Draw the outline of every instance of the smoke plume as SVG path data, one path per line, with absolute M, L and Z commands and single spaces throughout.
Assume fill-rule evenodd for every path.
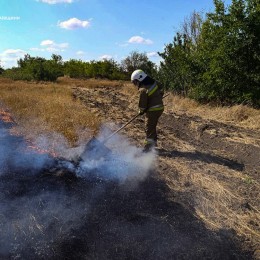
M 89 217 L 95 214 L 93 210 L 103 197 L 111 185 L 118 184 L 132 183 L 134 187 L 148 176 L 150 170 L 154 163 L 155 153 L 143 154 L 140 149 L 132 145 L 121 136 L 117 135 L 106 143 L 109 153 L 102 157 L 95 158 L 95 154 L 90 154 L 94 151 L 89 151 L 85 158 L 77 162 L 76 158 L 80 157 L 83 147 L 70 149 L 63 138 L 58 135 L 54 137 L 59 140 L 59 153 L 65 156 L 56 158 L 41 151 L 50 150 L 53 141 L 44 136 L 39 137 L 35 142 L 38 148 L 36 150 L 28 147 L 28 143 L 20 136 L 10 135 L 9 126 L 0 121 L 0 259 L 50 259 L 61 255 L 65 243 L 74 243 L 74 233 L 87 223 Z M 97 138 L 102 141 L 108 132 L 100 134 Z
M 154 151 L 147 153 L 143 153 L 142 149 L 130 144 L 130 143 L 126 138 L 122 136 L 117 134 L 107 141 L 108 142 L 103 143 L 107 136 L 109 136 L 112 134 L 105 128 L 99 135 L 96 142 L 90 148 L 86 147 L 87 150 L 85 154 L 78 170 L 77 171 L 77 175 L 84 178 L 91 172 L 95 172 L 97 174 L 102 178 L 114 180 L 118 181 L 120 183 L 131 182 L 135 184 L 145 179 L 148 175 L 150 171 L 155 165 L 155 161 L 156 155 Z M 100 150 L 102 154 L 100 156 Z

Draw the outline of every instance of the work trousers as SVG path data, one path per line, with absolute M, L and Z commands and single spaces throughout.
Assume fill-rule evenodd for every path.
M 156 129 L 158 121 L 163 112 L 163 110 L 158 110 L 160 111 L 147 111 L 146 114 L 145 128 L 146 136 L 145 144 L 152 144 L 156 145 L 157 139 L 157 131 Z

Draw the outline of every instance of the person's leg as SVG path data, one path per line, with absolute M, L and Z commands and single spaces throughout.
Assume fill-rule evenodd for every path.
M 146 119 L 145 130 L 146 134 L 145 145 L 145 149 L 151 150 L 150 149 L 153 147 L 157 145 L 157 132 L 156 128 L 158 123 L 158 121 L 163 112 L 162 109 L 161 111 L 157 111 L 147 112 L 146 115 Z

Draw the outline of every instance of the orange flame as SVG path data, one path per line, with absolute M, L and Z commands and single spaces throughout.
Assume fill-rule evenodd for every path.
M 54 148 L 47 150 L 49 149 L 46 149 L 40 148 L 36 146 L 31 144 L 32 145 L 28 145 L 27 148 L 28 151 L 32 151 L 32 150 L 39 154 L 48 154 L 52 156 L 53 157 L 58 157 L 58 155 L 55 151 Z
M 14 124 L 10 130 L 9 128 L 9 131 L 10 135 L 17 136 L 21 136 L 21 135 L 18 130 L 16 126 L 15 128 L 15 122 L 12 117 L 10 113 L 6 111 L 2 110 L 0 110 L 0 121 L 2 121 L 5 123 L 12 123 Z M 33 144 L 31 140 L 27 139 L 26 141 L 27 145 L 28 143 L 26 151 L 35 151 L 36 153 L 43 154 L 48 154 L 52 156 L 53 157 L 58 157 L 58 155 L 55 151 L 54 146 L 50 149 L 46 149 L 40 148 Z
M 14 120 L 12 118 L 10 113 L 2 110 L 0 110 L 0 120 L 6 123 L 14 123 Z

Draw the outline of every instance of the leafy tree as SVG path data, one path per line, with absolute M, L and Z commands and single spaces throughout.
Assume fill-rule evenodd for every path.
M 52 60 L 47 60 L 44 65 L 44 67 L 46 71 L 46 76 L 45 80 L 54 81 L 56 81 L 57 78 L 62 76 L 64 75 L 63 68 L 63 61 L 61 56 L 60 55 L 52 54 L 51 59 Z
M 123 79 L 124 77 L 124 76 L 121 70 L 119 64 L 118 66 L 117 62 L 112 59 L 106 59 L 104 60 L 96 63 L 100 64 L 99 65 L 99 71 L 100 75 L 102 78 L 113 79 Z
M 87 64 L 86 69 L 86 74 L 90 77 L 98 78 L 115 79 L 119 80 L 121 79 L 125 79 L 125 76 L 118 63 L 112 59 L 107 60 L 106 58 L 105 60 L 101 61 L 94 61 L 94 60 Z
M 199 43 L 201 32 L 202 27 L 203 23 L 203 15 L 200 13 L 194 11 L 189 17 L 185 18 L 183 23 L 182 26 L 181 31 L 180 33 L 184 35 L 189 41 L 192 45 L 189 47 L 197 47 Z
M 203 21 L 200 15 L 193 13 L 189 19 L 184 24 L 182 29 L 175 36 L 173 42 L 166 45 L 164 51 L 160 55 L 163 59 L 159 71 L 160 80 L 169 88 L 177 92 L 186 94 L 202 102 L 206 102 L 213 101 L 222 104 L 228 104 L 241 103 L 253 105 L 259 107 L 260 103 L 260 6 L 259 0 L 232 0 L 231 5 L 226 7 L 222 0 L 214 0 L 215 9 L 212 13 L 207 13 Z
M 184 21 L 183 27 L 181 31 L 176 34 L 173 39 L 173 42 L 166 45 L 163 52 L 159 54 L 163 60 L 160 65 L 159 72 L 159 80 L 163 83 L 164 87 L 172 90 L 179 94 L 187 95 L 196 82 L 197 76 L 199 70 L 197 65 L 196 56 L 197 47 L 199 43 L 201 27 L 202 25 L 202 17 L 198 13 L 194 12 L 189 18 Z
M 70 60 L 64 63 L 64 74 L 71 77 L 72 78 L 85 78 L 87 76 L 86 73 L 86 66 L 84 62 L 80 60 L 70 59 Z
M 178 33 L 176 37 L 174 37 L 174 42 L 169 44 L 165 47 L 164 53 L 160 53 L 160 56 L 165 60 L 161 64 L 161 69 L 163 71 L 165 78 L 163 79 L 164 83 L 169 88 L 180 94 L 181 93 L 187 93 L 188 84 L 187 80 L 188 80 L 189 63 L 187 60 L 189 55 L 185 55 L 188 53 L 187 46 L 187 39 L 185 36 Z
M 141 69 L 151 76 L 154 76 L 156 73 L 156 67 L 155 63 L 151 62 L 148 57 L 146 53 L 140 53 L 136 51 L 132 52 L 131 51 L 130 55 L 123 60 L 122 59 L 121 66 L 122 70 L 125 72 L 127 77 L 129 78 L 132 72 L 137 69 Z
M 63 75 L 62 67 L 63 65 L 61 56 L 53 54 L 51 60 L 48 60 L 44 58 L 40 57 L 32 57 L 28 54 L 27 53 L 24 57 L 18 60 L 18 69 L 12 70 L 16 72 L 18 78 L 16 79 L 32 80 L 41 81 L 55 81 L 58 77 Z M 12 71 L 7 72 L 10 74 L 11 72 Z M 16 78 L 16 75 L 15 77 L 12 78 Z
M 215 12 L 207 14 L 207 19 L 203 26 L 201 36 L 202 40 L 199 51 L 200 55 L 200 63 L 203 69 L 200 80 L 195 92 L 195 97 L 200 100 L 216 100 L 222 104 L 235 103 L 243 103 L 259 105 L 259 100 L 260 96 L 259 91 L 260 82 L 259 77 L 260 73 L 259 66 L 259 43 L 260 39 L 259 32 L 260 23 L 259 16 L 259 3 L 251 0 L 233 0 L 229 8 L 225 8 L 223 1 L 215 0 Z
M 1 60 L 0 63 L 0 73 L 1 75 L 4 71 L 3 67 L 1 65 Z

